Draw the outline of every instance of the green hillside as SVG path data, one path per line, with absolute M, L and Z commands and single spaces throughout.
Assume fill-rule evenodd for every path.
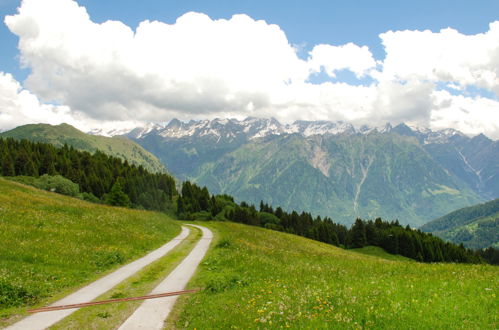
M 490 247 L 499 247 L 499 198 L 489 202 L 457 210 L 430 222 L 421 227 L 421 230 L 432 233 L 442 238 L 458 244 L 463 243 L 466 247 L 474 249 L 480 249 Z
M 249 329 L 283 328 L 304 329 L 356 329 L 365 328 L 388 329 L 441 329 L 445 328 L 496 329 L 499 321 L 497 291 L 499 284 L 499 267 L 487 265 L 437 264 L 424 264 L 411 261 L 394 261 L 338 248 L 325 244 L 291 235 L 232 223 L 202 223 L 217 232 L 217 240 L 190 286 L 206 288 L 203 292 L 189 297 L 181 297 L 175 316 L 170 322 L 171 327 L 194 329 L 226 329 L 230 328 Z
M 383 249 L 379 247 L 375 246 L 366 246 L 362 248 L 352 249 L 351 251 L 367 255 L 374 256 L 384 259 L 388 260 L 397 261 L 414 261 L 409 258 L 399 255 L 390 254 Z
M 18 139 L 26 139 L 37 142 L 49 143 L 60 147 L 67 144 L 79 150 L 88 151 L 92 153 L 99 150 L 109 155 L 121 158 L 137 165 L 141 165 L 148 170 L 154 172 L 164 172 L 165 168 L 157 158 L 138 144 L 124 137 L 106 137 L 86 134 L 67 124 L 63 124 L 55 126 L 44 124 L 31 124 L 18 127 L 9 131 L 0 134 L 0 137 L 10 137 Z
M 358 136 L 324 136 L 304 137 L 296 134 L 252 141 L 225 155 L 216 161 L 208 163 L 201 167 L 193 179 L 198 184 L 205 185 L 214 193 L 226 193 L 245 201 L 257 204 L 261 200 L 288 210 L 307 211 L 317 215 L 329 216 L 336 222 L 350 224 L 358 217 L 372 219 L 379 217 L 390 220 L 398 219 L 402 224 L 421 225 L 434 218 L 455 209 L 481 202 L 481 198 L 456 177 L 452 176 L 436 163 L 415 138 L 391 134 L 373 134 Z
M 108 271 L 143 255 L 148 251 L 160 246 L 180 232 L 180 227 L 164 214 L 98 205 L 81 201 L 77 199 L 39 190 L 0 178 L 0 257 L 0 327 L 11 315 L 21 313 L 27 306 L 54 300 L 54 298 L 73 291 L 83 284 L 103 275 Z
M 210 329 L 241 328 L 278 328 L 285 327 L 310 329 L 331 328 L 347 329 L 364 327 L 375 328 L 495 328 L 499 320 L 495 312 L 499 306 L 496 295 L 499 284 L 499 268 L 487 265 L 441 264 L 424 264 L 389 255 L 377 248 L 366 247 L 358 251 L 346 250 L 293 235 L 229 222 L 201 222 L 215 232 L 215 241 L 190 286 L 204 288 L 200 293 L 181 297 L 166 328 Z M 0 179 L 0 280 L 1 292 L 0 325 L 11 324 L 29 304 L 44 305 L 116 267 L 153 249 L 179 232 L 179 226 L 161 214 L 95 205 Z M 190 240 L 183 248 L 112 290 L 105 298 L 144 294 L 174 266 L 195 242 Z M 60 324 L 61 328 L 81 328 L 98 321 L 102 328 L 116 328 L 133 310 L 133 305 L 122 303 L 83 309 Z

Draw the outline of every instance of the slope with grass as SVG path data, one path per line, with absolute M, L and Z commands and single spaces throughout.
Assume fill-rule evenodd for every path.
M 466 247 L 474 249 L 481 249 L 489 247 L 494 247 L 499 248 L 499 198 L 488 202 L 457 210 L 430 222 L 421 227 L 421 230 L 432 233 L 442 238 L 457 244 L 463 243 Z
M 42 191 L 0 178 L 0 257 L 0 326 L 14 322 L 28 305 L 42 305 L 68 294 L 77 288 L 132 260 L 145 255 L 147 251 L 157 248 L 175 236 L 180 232 L 180 226 L 164 214 L 97 205 L 53 193 Z
M 413 261 L 415 260 L 399 255 L 397 255 L 391 254 L 387 252 L 382 248 L 377 246 L 371 246 L 366 246 L 364 247 L 351 250 L 352 251 L 366 255 L 375 256 L 383 259 L 395 261 Z
M 233 223 L 214 223 L 204 223 L 218 234 L 217 239 L 195 278 L 190 284 L 190 288 L 205 287 L 204 291 L 193 296 L 180 298 L 176 310 L 167 327 L 194 329 L 260 328 L 331 329 L 388 328 L 392 329 L 421 328 L 427 329 L 446 328 L 489 329 L 496 328 L 499 322 L 498 307 L 499 268 L 487 265 L 437 264 L 424 264 L 411 261 L 394 261 L 338 248 L 292 235 Z
M 138 144 L 125 137 L 118 136 L 110 138 L 108 137 L 86 134 L 67 124 L 62 124 L 54 126 L 47 124 L 28 124 L 0 134 L 0 137 L 11 137 L 17 139 L 27 139 L 36 142 L 40 142 L 49 143 L 59 147 L 67 144 L 79 150 L 93 152 L 99 150 L 109 155 L 121 158 L 130 162 L 138 166 L 141 165 L 146 169 L 152 172 L 164 172 L 165 168 L 157 158 Z

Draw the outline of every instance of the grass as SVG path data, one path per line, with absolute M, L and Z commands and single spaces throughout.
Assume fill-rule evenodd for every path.
M 167 328 L 208 329 L 246 328 L 355 329 L 359 328 L 398 329 L 433 329 L 447 328 L 490 329 L 499 328 L 498 309 L 499 268 L 490 265 L 422 264 L 396 256 L 389 257 L 383 250 L 369 247 L 355 251 L 342 249 L 293 235 L 233 223 L 202 222 L 215 232 L 214 243 L 188 288 L 204 287 L 202 292 L 188 296 L 181 296 L 167 324 Z M 23 315 L 26 307 L 46 305 L 95 279 L 159 246 L 180 232 L 179 224 L 162 214 L 96 205 L 0 179 L 0 303 L 0 327 L 10 324 Z M 193 239 L 181 244 L 170 254 L 159 260 L 98 299 L 104 299 L 146 294 L 173 269 L 195 244 Z M 105 329 L 117 327 L 140 302 L 83 308 L 54 327 L 59 328 L 88 328 Z M 199 238 L 197 231 L 190 236 Z
M 372 256 L 388 260 L 397 261 L 415 262 L 415 261 L 409 258 L 399 255 L 394 255 L 386 252 L 383 248 L 375 246 L 366 246 L 366 247 L 355 249 L 349 250 L 354 252 Z
M 174 269 L 191 250 L 197 242 L 201 236 L 201 232 L 198 228 L 188 227 L 192 230 L 186 241 L 179 244 L 175 249 L 159 260 L 148 266 L 133 276 L 121 283 L 113 289 L 97 298 L 96 300 L 102 300 L 127 297 L 131 297 L 147 295 L 154 288 Z M 119 327 L 139 306 L 143 301 L 130 301 L 90 307 L 82 308 L 56 324 L 50 329 L 86 329 L 91 324 L 93 329 L 111 329 Z
M 217 232 L 217 238 L 195 277 L 188 286 L 206 288 L 203 292 L 187 297 L 181 297 L 170 322 L 170 327 L 193 329 L 255 329 L 278 328 L 313 329 L 358 329 L 362 328 L 387 329 L 441 329 L 445 328 L 490 329 L 498 328 L 499 300 L 497 296 L 499 284 L 499 268 L 487 265 L 439 264 L 426 264 L 403 260 L 395 261 L 364 254 L 374 252 L 367 248 L 359 253 L 338 248 L 292 235 L 231 223 L 214 223 L 202 223 Z
M 126 263 L 144 255 L 149 251 L 159 247 L 180 232 L 180 225 L 163 214 L 92 204 L 77 199 L 39 190 L 0 178 L 0 248 L 0 328 L 24 315 L 27 307 L 45 305 L 67 294 Z

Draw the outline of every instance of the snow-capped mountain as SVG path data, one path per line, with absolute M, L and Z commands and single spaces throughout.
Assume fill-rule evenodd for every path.
M 164 128 L 164 125 L 159 124 L 155 123 L 149 123 L 145 125 L 131 129 L 129 128 L 97 128 L 86 132 L 87 134 L 103 136 L 110 137 L 120 135 L 126 135 L 134 139 L 139 138 L 146 134 L 150 133 L 152 131 L 162 129 Z
M 243 120 L 231 119 L 193 120 L 185 123 L 175 118 L 166 124 L 150 123 L 142 127 L 138 127 L 132 130 L 117 129 L 107 130 L 92 130 L 90 134 L 107 136 L 120 135 L 126 135 L 133 139 L 140 139 L 150 134 L 156 135 L 166 138 L 177 139 L 187 137 L 215 137 L 218 141 L 236 139 L 250 140 L 274 135 L 299 134 L 305 137 L 317 135 L 347 135 L 381 133 L 381 134 L 394 133 L 417 138 L 422 144 L 447 143 L 454 139 L 467 138 L 463 133 L 451 128 L 433 131 L 427 128 L 411 127 L 403 123 L 395 126 L 388 123 L 381 127 L 372 127 L 365 125 L 356 128 L 352 124 L 341 121 L 336 122 L 326 121 L 296 121 L 291 124 L 282 124 L 274 118 L 267 119 L 250 117 Z
M 417 225 L 461 207 L 491 198 L 499 198 L 499 143 L 481 135 L 470 137 L 452 128 L 437 130 L 409 126 L 402 123 L 397 125 L 387 124 L 379 127 L 357 126 L 345 122 L 317 121 L 298 121 L 286 125 L 274 119 L 247 118 L 243 120 L 231 119 L 193 120 L 186 122 L 174 119 L 164 124 L 150 124 L 130 130 L 125 135 L 159 158 L 172 174 L 181 180 L 188 179 L 207 186 L 213 193 L 228 193 L 241 200 L 257 203 L 262 199 L 292 209 L 312 210 L 318 214 L 331 215 L 346 223 L 358 216 L 379 216 Z M 106 134 L 122 133 L 117 131 Z
M 88 134 L 102 136 L 109 137 L 121 135 L 125 135 L 131 132 L 129 128 L 122 128 L 118 129 L 114 128 L 109 129 L 103 128 L 97 128 L 86 132 Z
M 198 137 L 207 136 L 230 139 L 231 138 L 242 137 L 248 140 L 274 135 L 292 134 L 296 133 L 307 137 L 317 135 L 355 134 L 359 132 L 350 124 L 342 122 L 316 121 L 297 121 L 291 124 L 282 124 L 274 118 L 266 119 L 248 117 L 244 120 L 230 119 L 220 119 L 183 122 L 175 119 L 158 132 L 159 135 L 166 138 L 180 138 L 188 136 Z

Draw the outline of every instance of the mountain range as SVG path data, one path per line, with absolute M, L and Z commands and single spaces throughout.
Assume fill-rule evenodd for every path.
M 352 223 L 356 217 L 371 218 L 380 216 L 386 219 L 398 219 L 401 223 L 418 226 L 454 210 L 488 200 L 499 196 L 499 143 L 481 135 L 469 137 L 454 129 L 434 130 L 411 127 L 404 124 L 375 128 L 364 126 L 357 128 L 346 122 L 310 121 L 297 121 L 291 124 L 282 124 L 274 119 L 248 118 L 244 120 L 220 119 L 183 122 L 175 119 L 164 125 L 153 124 L 130 131 L 126 135 L 157 156 L 173 175 L 182 180 L 188 179 L 207 186 L 212 193 L 228 193 L 239 199 L 257 204 L 262 200 L 289 210 L 293 209 L 331 217 L 336 221 L 347 224 Z
M 499 143 L 481 135 L 469 137 L 454 129 L 434 131 L 412 127 L 402 124 L 395 126 L 388 124 L 381 128 L 357 127 L 345 122 L 311 121 L 298 121 L 291 124 L 282 124 L 274 119 L 248 118 L 244 120 L 220 119 L 183 122 L 175 119 L 166 124 L 152 124 L 129 131 L 94 131 L 90 133 L 112 136 L 108 137 L 86 134 L 66 124 L 53 126 L 43 124 L 22 126 L 0 135 L 6 137 L 23 138 L 60 145 L 67 143 L 79 149 L 92 152 L 98 149 L 109 154 L 121 157 L 154 171 L 164 171 L 164 163 L 172 175 L 181 180 L 190 180 L 208 187 L 211 193 L 227 193 L 239 200 L 257 204 L 262 200 L 274 206 L 280 206 L 287 210 L 307 211 L 315 215 L 328 216 L 343 224 L 351 224 L 356 217 L 369 218 L 381 217 L 417 227 L 455 210 L 499 197 Z

